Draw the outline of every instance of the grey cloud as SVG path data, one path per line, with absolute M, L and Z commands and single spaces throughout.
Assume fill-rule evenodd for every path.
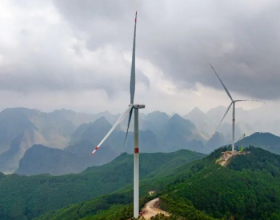
M 141 83 L 142 83 L 146 86 L 145 87 L 149 89 L 150 87 L 150 82 L 148 78 L 144 73 L 143 75 L 143 72 L 138 70 L 138 72 L 136 69 L 136 84 Z
M 117 36 L 121 38 L 114 42 L 122 42 L 121 35 L 124 33 L 118 29 L 124 25 L 118 24 L 119 20 L 114 21 L 114 18 L 122 14 L 122 19 L 126 22 L 126 17 L 130 17 L 130 25 L 133 19 L 125 12 L 136 4 L 132 3 L 127 5 L 124 1 L 117 2 L 105 1 L 54 1 L 62 16 L 69 18 L 68 20 L 56 22 L 51 16 L 52 11 L 50 5 L 52 1 L 42 3 L 32 0 L 26 0 L 21 2 L 13 1 L 14 6 L 20 13 L 13 21 L 10 26 L 14 27 L 14 33 L 11 32 L 11 37 L 16 39 L 16 45 L 8 46 L 1 42 L 0 37 L 0 55 L 0 90 L 14 91 L 28 93 L 44 91 L 67 91 L 104 90 L 109 96 L 113 96 L 120 91 L 129 91 L 129 85 L 130 63 L 125 60 L 122 56 L 124 49 L 122 45 L 113 42 L 108 43 Z M 119 66 L 117 61 L 112 61 L 103 54 L 100 61 L 93 58 L 87 58 L 93 54 L 83 54 L 85 48 L 84 44 L 84 39 L 88 39 L 86 46 L 94 52 L 101 48 L 104 49 L 109 45 L 113 52 L 113 59 L 119 59 L 121 64 Z M 141 71 L 137 70 L 138 74 L 138 82 L 142 82 L 145 86 L 149 87 L 149 80 Z M 130 42 L 128 51 L 131 51 L 132 39 L 128 37 Z M 96 63 L 82 63 L 87 59 Z M 132 32 L 132 27 L 128 30 L 124 26 L 123 29 Z M 121 58 L 114 58 L 117 54 Z M 48 7 L 50 8 L 44 12 L 43 10 Z M 49 22 L 48 19 L 53 19 L 53 22 Z M 80 60 L 76 61 L 79 56 Z M 48 16 L 47 20 L 44 16 Z
M 279 86 L 280 76 L 277 72 L 280 68 L 278 59 L 280 51 L 279 37 L 280 33 L 279 11 L 280 5 L 279 1 L 269 1 L 265 3 L 261 1 L 245 1 L 224 2 L 211 0 L 206 2 L 188 1 L 142 1 L 137 5 L 125 0 L 116 3 L 111 1 L 73 0 L 69 1 L 63 0 L 56 0 L 55 4 L 61 13 L 77 33 L 83 32 L 88 35 L 87 47 L 93 51 L 100 45 L 110 44 L 127 50 L 131 48 L 132 38 L 132 18 L 135 8 L 139 8 L 139 17 L 137 41 L 137 55 L 150 61 L 158 66 L 180 87 L 185 87 L 195 89 L 195 84 L 199 82 L 206 86 L 223 89 L 207 63 L 212 63 L 229 89 L 233 92 L 261 99 L 278 99 L 280 92 Z
M 69 58 L 65 50 L 71 50 L 78 56 L 83 57 L 84 46 L 74 42 L 65 47 L 65 41 L 77 40 L 86 41 L 86 47 L 93 52 L 107 46 L 112 46 L 117 53 L 130 52 L 132 48 L 133 27 L 135 10 L 139 11 L 137 35 L 137 57 L 148 60 L 162 69 L 164 74 L 173 80 L 179 88 L 187 88 L 196 89 L 196 83 L 222 90 L 223 89 L 207 63 L 212 63 L 230 91 L 238 93 L 239 99 L 243 95 L 261 99 L 278 99 L 280 92 L 279 86 L 280 82 L 280 63 L 278 59 L 280 51 L 279 37 L 280 33 L 279 11 L 280 4 L 277 0 L 263 1 L 223 1 L 210 0 L 205 2 L 176 0 L 172 1 L 165 0 L 159 1 L 137 1 L 123 0 L 117 1 L 105 0 L 101 1 L 93 0 L 53 0 L 54 6 L 63 18 L 63 22 L 59 24 L 48 24 L 39 16 L 29 20 L 18 21 L 21 28 L 17 36 L 13 36 L 19 41 L 16 47 L 8 48 L 4 45 L 0 45 L 0 89 L 28 92 L 44 90 L 86 90 L 103 89 L 112 97 L 116 91 L 124 91 L 128 88 L 130 67 L 127 63 L 120 67 L 100 61 L 111 67 L 106 69 L 106 75 L 104 69 L 83 67 Z M 19 2 L 14 0 L 15 8 L 19 10 L 35 10 L 48 7 L 51 1 L 40 2 L 33 0 L 27 0 Z M 137 82 L 141 82 L 147 87 L 151 86 L 149 80 L 141 71 L 137 70 Z M 128 74 L 123 76 L 123 70 Z M 34 25 L 32 30 L 30 23 Z
M 132 28 L 128 28 L 133 24 L 133 17 L 136 9 L 142 9 L 142 3 L 137 1 L 131 1 L 123 0 L 117 1 L 105 0 L 101 1 L 95 0 L 90 1 L 64 0 L 55 0 L 54 2 L 62 16 L 64 16 L 76 32 L 77 33 L 82 32 L 88 35 L 88 40 L 87 44 L 88 48 L 94 50 L 99 47 L 109 44 L 120 45 L 124 50 L 123 45 L 131 47 L 132 38 Z M 129 39 L 129 44 L 123 44 Z

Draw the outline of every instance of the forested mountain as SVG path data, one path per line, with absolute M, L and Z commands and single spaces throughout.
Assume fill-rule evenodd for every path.
M 156 190 L 161 199 L 161 205 L 162 209 L 169 211 L 172 215 L 171 219 L 198 220 L 205 219 L 234 219 L 238 220 L 249 219 L 260 220 L 264 219 L 269 220 L 275 220 L 280 218 L 280 156 L 268 152 L 259 148 L 250 147 L 246 149 L 247 154 L 235 156 L 226 168 L 214 163 L 224 150 L 230 150 L 230 148 L 220 148 L 204 159 L 178 167 L 172 174 L 168 173 L 164 175 L 148 179 L 143 179 L 140 185 L 140 191 L 142 196 L 140 202 L 141 208 L 150 198 L 148 195 L 149 190 Z M 43 220 L 50 219 L 54 220 L 57 219 L 90 219 L 108 220 L 113 218 L 118 219 L 127 219 L 132 216 L 132 192 L 128 190 L 101 197 L 96 198 L 87 202 L 74 205 L 52 212 L 46 214 L 39 218 Z
M 280 154 L 280 137 L 277 136 L 270 133 L 263 133 L 257 132 L 243 139 L 236 143 L 237 145 L 245 147 L 249 147 L 251 145 L 262 148 L 276 154 Z
M 79 174 L 66 175 L 62 176 L 39 175 L 31 176 L 20 176 L 16 174 L 8 175 L 0 174 L 0 212 L 1 220 L 10 219 L 31 219 L 48 211 L 54 210 L 74 203 L 86 201 L 98 196 L 114 192 L 122 187 L 127 187 L 131 188 L 131 184 L 133 180 L 133 155 L 129 155 L 124 153 L 108 164 L 101 166 L 92 167 Z M 194 160 L 201 159 L 204 155 L 186 150 L 182 150 L 177 152 L 169 153 L 140 154 L 140 179 L 153 178 L 172 173 L 177 168 Z
M 190 204 L 207 214 L 217 218 L 233 219 L 273 219 L 273 213 L 280 215 L 280 156 L 278 156 L 258 148 L 251 147 L 246 149 L 247 154 L 234 157 L 227 168 L 219 165 L 215 165 L 214 161 L 221 152 L 227 150 L 224 148 L 217 150 L 208 157 L 194 165 L 192 168 L 178 179 L 179 183 L 166 189 L 162 196 L 167 203 L 166 207 L 170 207 L 176 213 L 176 207 L 172 206 L 172 201 L 176 203 L 180 201 L 180 205 L 186 205 Z M 194 175 L 191 169 L 196 170 Z

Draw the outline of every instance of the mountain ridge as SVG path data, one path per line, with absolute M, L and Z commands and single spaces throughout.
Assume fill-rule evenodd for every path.
M 1 220 L 12 219 L 31 219 L 44 213 L 56 209 L 61 208 L 67 205 L 88 200 L 98 196 L 113 192 L 127 186 L 133 182 L 133 155 L 124 153 L 108 164 L 96 167 L 96 166 L 89 168 L 78 174 L 71 174 L 59 176 L 44 175 L 26 176 L 21 176 L 16 174 L 8 175 L 4 175 L 0 174 L 0 204 L 0 212 Z M 205 155 L 185 150 L 179 152 L 167 153 L 154 153 L 150 154 L 144 153 L 140 153 L 140 179 L 145 178 L 148 174 L 152 174 L 152 176 L 165 175 L 166 167 L 169 163 L 169 169 L 168 173 L 172 173 L 172 170 L 182 165 L 204 157 Z M 175 158 L 181 158 L 179 164 L 174 163 Z M 158 173 L 152 173 L 156 170 L 162 170 Z M 4 213 L 1 210 L 6 210 Z M 13 210 L 17 210 L 15 213 Z
M 223 147 L 216 150 L 208 156 L 196 161 L 178 167 L 170 174 L 142 180 L 140 184 L 140 191 L 142 196 L 140 200 L 140 206 L 143 207 L 146 202 L 154 198 L 147 195 L 150 190 L 159 190 L 155 196 L 159 196 L 161 200 L 161 208 L 172 214 L 170 219 L 191 219 L 195 220 L 208 219 L 237 219 L 259 220 L 263 219 L 272 220 L 280 218 L 280 181 L 279 177 L 280 169 L 280 156 L 271 153 L 260 148 L 249 147 L 245 150 L 251 153 L 235 156 L 227 168 L 214 163 L 223 151 L 230 150 L 230 147 Z M 51 219 L 64 219 L 65 215 L 74 219 L 81 219 L 79 218 L 106 220 L 112 219 L 112 216 L 123 216 L 126 220 L 132 216 L 132 191 L 119 190 L 113 194 L 95 198 L 86 202 L 68 206 L 54 212 L 50 212 L 38 218 L 42 220 Z M 167 218 L 162 217 L 158 219 L 166 220 Z M 258 161 L 262 161 L 261 165 Z

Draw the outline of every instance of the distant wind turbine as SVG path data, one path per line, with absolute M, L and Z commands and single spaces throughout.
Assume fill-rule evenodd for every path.
M 130 86 L 130 105 L 125 111 L 119 118 L 99 144 L 94 149 L 91 154 L 92 155 L 97 151 L 104 142 L 115 129 L 124 119 L 129 114 L 127 129 L 124 142 L 125 143 L 129 129 L 131 119 L 133 111 L 134 109 L 134 218 L 138 218 L 139 214 L 139 129 L 138 120 L 139 122 L 138 113 L 138 109 L 145 108 L 145 105 L 141 104 L 134 104 L 135 84 L 135 57 L 136 35 L 137 13 L 137 11 L 135 15 L 134 36 L 133 44 L 132 61 L 131 69 Z
M 219 127 L 227 114 L 231 107 L 232 105 L 233 107 L 232 124 L 232 153 L 234 153 L 235 141 L 235 104 L 236 102 L 249 101 L 255 101 L 260 102 L 257 100 L 233 100 L 232 96 L 231 95 L 227 89 L 219 76 L 211 64 L 209 64 L 214 72 L 218 78 L 227 94 L 231 100 L 231 102 L 224 115 L 218 126 Z

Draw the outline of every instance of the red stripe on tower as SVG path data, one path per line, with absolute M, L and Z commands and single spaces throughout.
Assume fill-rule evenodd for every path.
M 96 147 L 95 150 L 98 150 L 98 147 Z
M 134 153 L 137 154 L 139 153 L 139 148 L 134 148 Z
M 233 122 L 235 122 L 235 119 L 233 119 Z

